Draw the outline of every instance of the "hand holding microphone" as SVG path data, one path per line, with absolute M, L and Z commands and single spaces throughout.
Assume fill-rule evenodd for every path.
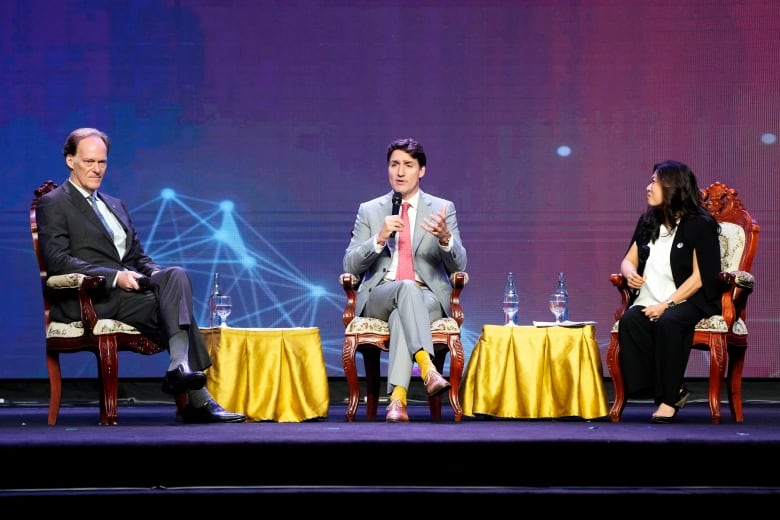
M 402 205 L 403 197 L 401 193 L 396 191 L 393 195 L 392 200 L 392 215 L 399 215 L 401 206 Z M 394 231 L 390 234 L 390 238 L 394 238 L 396 232 Z

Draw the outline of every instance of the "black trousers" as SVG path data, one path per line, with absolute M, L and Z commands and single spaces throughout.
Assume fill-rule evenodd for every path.
M 119 310 L 113 318 L 134 326 L 142 332 L 157 337 L 167 348 L 169 338 L 182 330 L 187 330 L 189 341 L 188 355 L 190 367 L 194 370 L 204 370 L 211 366 L 211 360 L 204 340 L 193 313 L 192 284 L 188 274 L 182 267 L 175 266 L 162 269 L 151 277 L 151 289 L 140 292 L 129 292 L 121 291 Z
M 700 310 L 688 302 L 683 302 L 666 310 L 656 322 L 652 322 L 642 312 L 644 306 L 634 306 L 628 309 L 621 319 L 619 325 L 619 337 L 620 347 L 619 360 L 624 381 L 627 397 L 647 397 L 652 396 L 656 404 L 664 403 L 672 406 L 677 402 L 684 377 L 690 353 L 695 325 L 703 316 Z

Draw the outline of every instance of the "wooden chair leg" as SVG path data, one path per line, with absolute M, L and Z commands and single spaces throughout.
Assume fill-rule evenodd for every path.
M 381 376 L 380 373 L 380 349 L 372 347 L 361 351 L 363 356 L 366 379 L 366 419 L 369 421 L 376 421 L 379 398 Z
M 438 394 L 440 395 L 428 398 L 429 407 L 431 419 L 433 421 L 441 421 L 442 394 Z M 436 369 L 439 373 L 443 373 L 447 351 L 441 348 L 435 348 L 433 363 Z
M 458 422 L 462 419 L 463 413 L 459 397 L 459 389 L 462 376 L 464 361 L 464 355 L 462 345 L 458 334 L 449 334 L 444 338 L 436 338 L 435 347 L 434 365 L 439 372 L 443 373 L 445 363 L 448 352 L 450 356 L 450 365 L 449 376 L 450 388 L 448 392 L 448 396 L 449 402 L 454 414 L 454 421 Z M 435 421 L 441 420 L 442 410 L 443 394 L 429 399 L 429 404 L 431 419 Z
M 463 415 L 463 410 L 460 401 L 460 387 L 465 359 L 465 356 L 459 335 L 450 335 L 448 346 L 450 354 L 450 379 L 451 387 L 449 391 L 449 401 L 454 414 L 454 422 L 460 422 Z
M 741 424 L 744 420 L 742 406 L 742 396 L 741 392 L 742 378 L 746 348 L 741 346 L 728 345 L 727 390 L 730 409 L 732 420 Z
M 50 394 L 48 420 L 48 425 L 52 426 L 56 424 L 62 396 L 62 383 L 61 370 L 58 352 L 47 352 L 47 365 L 49 377 Z
M 610 341 L 606 355 L 606 363 L 612 380 L 614 392 L 614 401 L 609 413 L 610 420 L 614 423 L 620 422 L 621 418 L 626 402 L 624 386 L 619 361 L 619 354 L 620 348 L 618 334 L 614 332 L 610 334 Z
M 100 403 L 100 425 L 118 425 L 118 350 L 116 337 L 112 335 L 100 336 L 97 355 L 98 369 L 98 377 L 101 390 Z
M 181 418 L 183 409 L 187 406 L 188 402 L 188 394 L 185 392 L 174 395 L 174 398 L 176 406 L 176 416 Z
M 346 419 L 349 423 L 354 421 L 360 395 L 360 386 L 355 361 L 357 345 L 356 337 L 353 335 L 346 335 L 345 337 L 342 358 L 342 363 L 345 375 L 348 385 L 349 396 L 348 397 L 348 403 L 346 411 Z
M 710 334 L 710 353 L 709 393 L 708 398 L 713 424 L 719 424 L 721 418 L 720 395 L 722 382 L 725 376 L 726 368 L 726 341 L 723 335 Z

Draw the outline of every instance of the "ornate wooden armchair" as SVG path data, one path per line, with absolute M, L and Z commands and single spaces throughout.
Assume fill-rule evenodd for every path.
M 726 376 L 728 400 L 732 419 L 739 423 L 743 422 L 741 389 L 743 368 L 748 336 L 746 307 L 747 299 L 753 290 L 754 278 L 750 271 L 757 247 L 760 227 L 744 207 L 736 190 L 716 181 L 702 192 L 704 202 L 721 225 L 720 243 L 721 255 L 721 269 L 720 278 L 724 287 L 722 298 L 722 314 L 703 319 L 696 325 L 692 348 L 699 350 L 708 351 L 710 364 L 708 398 L 713 423 L 718 424 L 721 418 L 720 403 L 721 384 Z M 625 280 L 621 274 L 611 274 L 610 280 L 620 293 L 620 303 L 615 312 L 615 322 L 611 330 L 610 341 L 606 355 L 606 362 L 613 382 L 615 398 L 609 413 L 612 422 L 619 422 L 626 401 L 619 359 L 618 321 L 628 307 L 629 291 Z
M 50 179 L 35 190 L 30 211 L 30 225 L 34 249 L 39 268 L 43 298 L 47 364 L 50 387 L 50 398 L 48 418 L 48 425 L 56 424 L 62 396 L 62 377 L 59 357 L 61 353 L 69 353 L 85 351 L 93 352 L 97 359 L 97 371 L 100 390 L 100 425 L 118 425 L 118 351 L 129 351 L 150 355 L 167 351 L 151 338 L 141 334 L 137 329 L 117 320 L 107 319 L 98 319 L 90 297 L 90 291 L 105 286 L 105 277 L 86 276 L 82 274 L 67 274 L 48 277 L 38 241 L 38 228 L 36 218 L 36 209 L 39 198 L 58 186 Z M 81 320 L 70 323 L 53 322 L 50 317 L 49 293 L 56 290 L 77 291 L 81 309 Z M 186 393 L 175 396 L 177 407 L 180 411 L 186 403 Z
M 340 276 L 340 282 L 346 294 L 346 303 L 342 318 L 346 329 L 342 357 L 342 362 L 349 389 L 349 395 L 346 417 L 349 422 L 354 421 L 360 395 L 360 386 L 355 359 L 357 351 L 362 354 L 364 363 L 366 384 L 366 419 L 372 421 L 376 419 L 379 398 L 380 380 L 380 354 L 389 350 L 390 331 L 387 322 L 378 319 L 355 316 L 356 300 L 356 292 L 361 280 L 352 274 L 345 273 Z M 449 382 L 451 386 L 448 392 L 449 401 L 456 422 L 462 419 L 463 412 L 459 398 L 459 390 L 464 364 L 464 353 L 460 336 L 460 327 L 465 319 L 460 301 L 460 294 L 468 281 L 468 274 L 464 272 L 455 272 L 450 277 L 452 288 L 450 299 L 452 317 L 439 319 L 433 322 L 431 326 L 435 353 L 434 364 L 437 370 L 442 374 L 447 353 L 450 354 Z M 432 420 L 441 420 L 442 395 L 429 398 L 429 405 Z

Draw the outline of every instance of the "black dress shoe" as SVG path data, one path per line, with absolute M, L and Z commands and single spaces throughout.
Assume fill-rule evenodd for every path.
M 198 390 L 204 387 L 206 383 L 206 376 L 203 372 L 186 370 L 184 365 L 182 364 L 177 366 L 174 370 L 167 371 L 164 377 L 162 385 L 162 391 L 169 394 L 177 394 L 191 390 Z
M 189 424 L 218 423 L 238 423 L 246 421 L 246 416 L 240 413 L 228 412 L 211 398 L 205 405 L 197 408 L 187 405 L 182 411 L 182 419 L 184 423 Z

